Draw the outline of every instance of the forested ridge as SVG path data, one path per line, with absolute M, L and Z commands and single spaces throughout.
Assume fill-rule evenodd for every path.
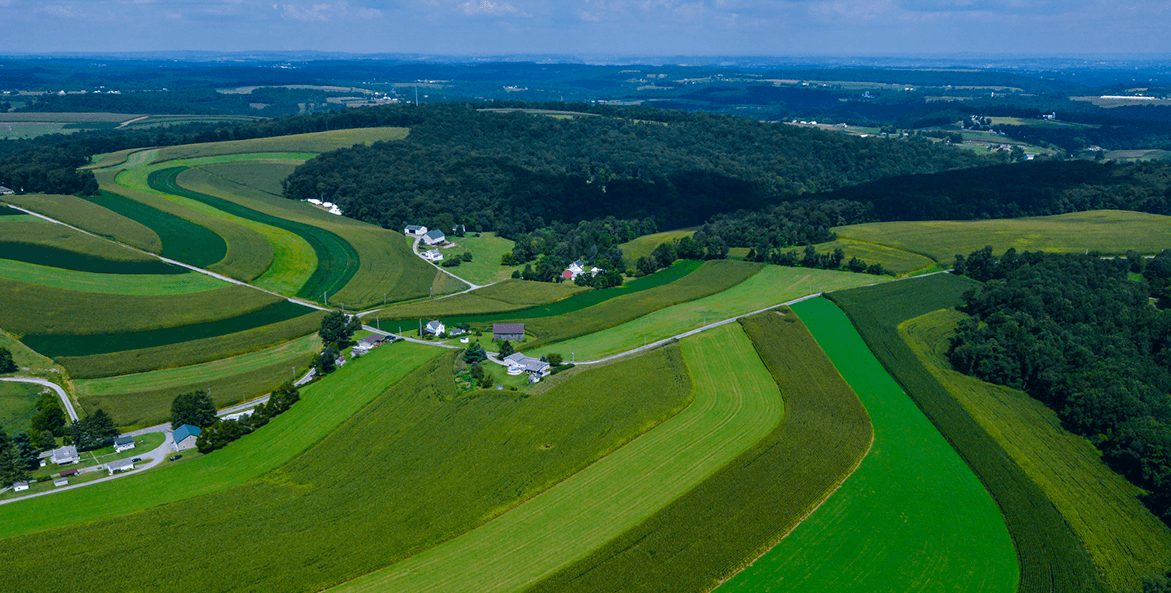
M 1148 297 L 1152 289 L 1163 291 L 1171 274 L 1171 255 L 1160 256 L 1144 270 L 1146 279 L 1136 283 L 1127 273 L 1143 268 L 1143 260 L 1134 253 L 1129 259 L 1105 260 L 1095 255 L 1063 255 L 1009 251 L 997 260 L 987 248 L 957 260 L 955 270 L 987 284 L 966 294 L 964 311 L 972 316 L 958 325 L 948 356 L 956 370 L 990 382 L 1024 390 L 1056 411 L 1068 430 L 1089 438 L 1103 453 L 1103 460 L 1133 483 L 1151 492 L 1143 501 L 1166 522 L 1171 523 L 1171 390 L 1171 312 L 1153 306 Z
M 927 141 L 865 138 L 725 116 L 641 109 L 604 111 L 605 117 L 554 118 L 517 112 L 482 112 L 461 105 L 443 104 L 408 108 L 425 117 L 405 140 L 350 148 L 321 155 L 298 168 L 286 181 L 286 196 L 293 199 L 317 198 L 338 203 L 352 216 L 397 229 L 408 223 L 443 227 L 448 220 L 511 237 L 559 222 L 572 223 L 609 216 L 625 219 L 653 218 L 662 229 L 702 224 L 715 214 L 743 209 L 754 210 L 793 197 L 894 176 L 994 163 L 987 157 L 934 145 Z

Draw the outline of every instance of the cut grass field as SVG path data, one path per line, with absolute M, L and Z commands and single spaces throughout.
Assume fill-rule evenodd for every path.
M 32 433 L 29 423 L 36 412 L 35 405 L 41 391 L 47 389 L 39 385 L 24 383 L 0 382 L 0 427 L 11 437 L 21 431 Z
M 581 591 L 595 593 L 606 591 L 708 591 L 759 557 L 807 516 L 855 469 L 871 445 L 873 433 L 867 411 L 796 316 L 786 308 L 744 319 L 740 322 L 780 389 L 785 405 L 784 419 L 772 432 L 713 476 L 636 527 L 530 589 L 526 593 Z
M 188 270 L 161 261 L 149 255 L 104 239 L 91 236 L 62 225 L 36 219 L 25 222 L 6 223 L 0 241 L 0 258 L 76 271 L 109 274 L 183 274 Z
M 169 417 L 171 403 L 177 395 L 198 389 L 207 390 L 218 407 L 224 407 L 268 393 L 284 382 L 296 379 L 304 372 L 313 356 L 321 347 L 320 339 L 314 333 L 270 348 L 202 364 L 150 372 L 97 379 L 75 381 L 74 385 L 79 403 L 84 410 L 104 409 L 120 426 L 146 426 L 163 422 Z
M 855 257 L 869 264 L 880 264 L 888 271 L 900 276 L 930 268 L 936 265 L 935 261 L 923 255 L 882 245 L 847 239 L 839 239 L 831 242 L 815 245 L 817 253 L 831 253 L 837 248 L 843 249 L 848 262 L 850 257 Z M 793 249 L 801 254 L 803 249 Z
M 5 259 L 0 259 L 0 277 L 38 285 L 68 290 L 108 294 L 133 295 L 173 295 L 197 293 L 227 287 L 227 283 L 204 274 L 191 272 L 182 274 L 139 274 L 93 273 L 50 267 Z M 4 245 L 0 243 L 0 256 L 4 251 Z
M 794 310 L 864 404 L 873 423 L 874 443 L 859 467 L 825 503 L 764 556 L 720 587 L 718 591 L 797 591 L 804 592 L 855 591 L 879 592 L 958 591 L 1014 593 L 1017 589 L 1018 571 L 1013 544 L 995 503 L 962 460 L 877 361 L 842 312 L 825 299 L 813 299 L 794 305 Z
M 262 476 L 287 463 L 328 435 L 344 422 L 351 421 L 355 414 L 416 368 L 444 352 L 438 348 L 401 342 L 377 348 L 364 358 L 365 363 L 349 365 L 335 375 L 302 388 L 301 400 L 258 432 L 213 454 L 102 484 L 0 507 L 0 539 L 127 515 L 162 505 L 214 493 Z M 70 533 L 78 526 L 56 532 Z M 24 541 L 13 538 L 6 543 Z
M 623 253 L 623 257 L 628 267 L 634 267 L 639 258 L 651 255 L 654 249 L 664 242 L 669 242 L 686 236 L 690 237 L 694 234 L 695 230 L 673 230 L 642 236 L 625 243 L 618 245 Z
M 576 286 L 570 283 L 549 283 L 509 279 L 496 284 L 467 293 L 440 299 L 430 299 L 389 306 L 364 317 L 368 321 L 372 318 L 392 320 L 409 320 L 425 318 L 433 319 L 451 317 L 462 317 L 527 309 L 555 302 L 591 289 Z
M 448 240 L 454 242 L 457 246 L 442 250 L 445 259 L 451 259 L 469 251 L 473 257 L 472 262 L 463 262 L 460 266 L 445 268 L 450 272 L 469 282 L 480 285 L 485 285 L 509 279 L 514 271 L 523 270 L 523 266 L 500 266 L 501 257 L 512 250 L 514 241 L 498 237 L 492 232 L 483 232 L 477 238 L 474 232 L 463 237 L 449 237 Z
M 956 254 L 966 255 L 991 244 L 996 254 L 1001 254 L 1011 247 L 1017 250 L 1081 253 L 1087 250 L 1119 255 L 1132 248 L 1144 254 L 1154 254 L 1171 245 L 1171 217 L 1130 211 L 1101 210 L 1042 217 L 972 221 L 927 221 L 871 223 L 834 228 L 841 238 L 888 246 L 901 250 L 924 255 L 942 264 L 951 264 Z
M 944 309 L 910 319 L 899 325 L 900 334 L 926 367 L 947 390 L 1008 453 L 1054 504 L 1088 551 L 1109 591 L 1127 591 L 1140 588 L 1142 576 L 1167 573 L 1171 568 L 1171 529 L 1149 512 L 1137 498 L 1141 491 L 1106 466 L 1096 448 L 1088 440 L 1065 431 L 1055 413 L 1022 391 L 987 383 L 952 370 L 945 356 L 957 322 L 968 317 L 956 310 Z
M 405 560 L 334 589 L 338 591 L 463 591 L 472 582 L 481 593 L 521 590 L 592 552 L 646 519 L 718 471 L 773 430 L 782 418 L 783 401 L 774 382 L 739 325 L 730 325 L 680 342 L 692 383 L 693 405 L 645 434 L 532 499 L 483 526 Z
M 1020 591 L 1024 593 L 1059 591 L 1102 591 L 1102 585 L 1090 557 L 1069 525 L 1044 493 L 1009 455 L 926 369 L 898 332 L 898 325 L 904 321 L 935 310 L 957 306 L 962 302 L 962 294 L 977 283 L 949 274 L 940 274 L 867 288 L 840 292 L 829 295 L 846 313 L 879 360 L 973 470 L 998 504 L 1015 544 L 1020 570 Z
M 159 149 L 155 163 L 174 160 L 247 153 L 286 153 L 290 152 L 313 153 L 323 153 L 360 144 L 403 139 L 408 135 L 408 128 L 358 128 L 267 138 L 185 145 Z
M 3 200 L 10 204 L 19 206 L 100 236 L 153 253 L 161 253 L 162 241 L 157 233 L 143 224 L 88 200 L 74 196 L 34 194 L 4 196 Z
M 767 266 L 757 273 L 721 292 L 654 311 L 627 322 L 563 342 L 550 344 L 537 341 L 532 345 L 561 353 L 567 357 L 574 351 L 577 359 L 590 360 L 612 355 L 732 317 L 749 313 L 812 293 L 850 288 L 889 280 L 890 278 L 844 272 L 774 266 Z M 587 309 L 580 313 L 605 319 L 605 314 Z
M 189 567 L 188 577 L 200 580 L 202 590 L 316 590 L 369 571 L 489 520 L 640 435 L 688 404 L 690 386 L 682 357 L 675 348 L 635 362 L 584 373 L 537 398 L 519 398 L 507 393 L 477 391 L 457 398 L 451 373 L 453 353 L 434 359 L 390 389 L 303 455 L 267 475 L 227 491 L 156 508 L 130 516 L 38 535 L 37 539 L 56 540 L 85 532 L 106 543 L 74 559 L 82 566 L 94 566 L 82 587 L 103 591 L 115 585 L 138 590 L 166 588 L 164 575 L 189 558 L 190 549 L 171 543 L 195 537 L 204 568 Z M 110 550 L 129 545 L 151 545 L 160 561 L 145 566 L 132 554 L 110 555 Z M 31 554 L 5 565 L 15 572 L 45 571 Z M 604 389 L 608 384 L 633 382 L 636 388 L 628 391 Z M 349 364 L 356 368 L 379 365 L 363 358 Z M 2 548 L 19 546 L 22 538 L 0 542 Z M 608 411 L 616 407 L 632 413 L 617 417 Z M 134 570 L 108 570 L 112 561 Z M 372 431 L 384 434 L 376 443 L 369 440 Z M 254 575 L 245 584 L 237 576 L 245 572 Z M 251 436 L 230 447 L 247 447 Z M 173 529 L 158 530 L 160 522 L 177 526 Z M 314 488 L 324 480 L 334 487 Z M 33 577 L 46 584 L 52 576 Z

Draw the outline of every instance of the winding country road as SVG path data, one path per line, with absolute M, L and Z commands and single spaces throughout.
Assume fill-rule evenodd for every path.
M 9 382 L 15 382 L 35 384 L 51 388 L 57 393 L 65 407 L 65 410 L 70 420 L 76 422 L 78 417 L 73 406 L 72 402 L 62 387 L 57 384 L 44 379 L 25 377 L 8 377 L 6 378 L 0 378 L 0 381 Z

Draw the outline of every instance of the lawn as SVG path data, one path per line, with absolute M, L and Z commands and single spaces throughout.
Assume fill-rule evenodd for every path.
M 198 580 L 202 590 L 316 590 L 378 568 L 417 549 L 437 544 L 492 518 L 554 485 L 668 418 L 689 403 L 690 386 L 682 356 L 676 348 L 636 361 L 580 374 L 574 382 L 561 383 L 538 398 L 517 398 L 509 392 L 476 392 L 458 398 L 451 373 L 453 353 L 434 359 L 393 387 L 298 458 L 260 478 L 225 491 L 147 510 L 133 515 L 3 542 L 7 573 L 24 588 L 49 586 L 56 575 L 79 572 L 72 586 L 103 591 L 115 586 L 137 590 L 162 588 L 177 566 L 184 566 L 185 577 Z M 49 547 L 80 533 L 95 544 L 73 557 L 72 566 L 53 576 L 35 553 L 8 556 L 31 538 Z M 128 545 L 154 548 L 157 561 L 142 565 L 140 556 L 112 552 Z M 193 537 L 203 562 L 190 563 L 190 548 L 173 543 Z M 378 361 L 358 359 L 339 372 L 382 366 Z M 222 451 L 251 447 L 251 435 Z M 606 389 L 615 383 L 632 383 L 632 390 Z M 612 408 L 628 409 L 632 412 L 615 418 Z M 245 572 L 254 575 L 245 583 L 238 578 Z M 202 459 L 212 461 L 222 452 L 218 451 Z
M 30 210 L 103 237 L 153 253 L 161 253 L 162 241 L 157 233 L 140 222 L 85 199 L 74 196 L 34 194 L 4 196 L 2 201 Z
M 1171 245 L 1171 217 L 1130 211 L 1101 210 L 1043 217 L 973 221 L 927 221 L 871 223 L 834 228 L 840 237 L 877 244 L 924 255 L 942 264 L 951 264 L 956 254 L 966 255 L 990 244 L 999 255 L 1011 247 L 1019 251 L 1082 252 L 1095 250 L 1107 254 L 1123 254 L 1131 248 L 1145 254 L 1154 254 Z
M 41 391 L 48 388 L 32 384 L 8 382 L 0 382 L 0 427 L 11 437 L 20 431 L 32 432 L 28 424 L 36 412 L 35 405 Z
M 328 435 L 416 368 L 445 351 L 438 348 L 401 342 L 375 349 L 362 364 L 348 365 L 335 375 L 302 388 L 301 401 L 253 435 L 211 455 L 107 483 L 0 507 L 0 537 L 6 538 L 69 525 L 78 525 L 112 517 L 119 517 L 147 509 L 220 491 L 264 475 L 284 465 Z M 56 534 L 72 533 L 74 529 L 65 529 Z
M 571 356 L 585 360 L 592 360 L 619 353 L 732 317 L 742 315 L 813 293 L 855 287 L 888 280 L 890 278 L 844 272 L 774 266 L 767 266 L 758 273 L 719 293 L 658 310 L 619 325 L 567 341 L 541 346 L 545 349 L 562 353 L 567 359 Z
M 208 390 L 218 406 L 226 406 L 267 393 L 285 381 L 295 379 L 304 373 L 312 356 L 321 349 L 320 339 L 314 333 L 270 348 L 202 364 L 150 372 L 74 382 L 79 402 L 87 410 L 101 408 L 107 411 L 119 425 L 146 426 L 164 421 L 169 415 L 171 402 L 176 395 L 199 389 Z
M 843 249 L 848 262 L 850 257 L 855 257 L 869 264 L 881 264 L 886 270 L 899 276 L 927 269 L 937 265 L 935 261 L 923 255 L 882 245 L 847 239 L 839 239 L 831 242 L 815 245 L 817 253 L 831 253 L 837 248 Z M 799 254 L 803 254 L 803 249 L 795 249 Z
M 870 451 L 853 475 L 816 511 L 768 553 L 720 587 L 720 591 L 858 591 L 879 592 L 942 591 L 1017 592 L 1018 569 L 1012 541 L 995 503 L 968 467 L 877 361 L 843 313 L 825 299 L 812 299 L 793 307 L 835 366 L 860 397 L 874 424 L 874 441 Z
M 780 389 L 784 400 L 785 418 L 769 435 L 700 485 L 626 533 L 532 588 L 526 593 L 580 591 L 594 593 L 605 591 L 708 591 L 763 554 L 811 512 L 858 466 L 871 444 L 873 433 L 867 411 L 793 312 L 784 308 L 744 319 L 740 322 Z
M 829 297 L 841 306 L 872 350 L 911 398 L 964 459 L 983 483 L 999 507 L 1015 544 L 1020 568 L 1020 591 L 1102 591 L 1102 586 L 1092 560 L 1069 525 L 1039 487 L 1010 456 L 927 370 L 899 334 L 898 325 L 904 321 L 940 309 L 954 307 L 962 302 L 962 294 L 978 283 L 950 274 L 940 274 L 860 289 L 832 293 Z
M 680 342 L 691 377 L 693 405 L 640 437 L 487 524 L 388 567 L 366 575 L 338 587 L 337 591 L 465 591 L 469 582 L 481 593 L 522 590 L 592 552 L 645 520 L 720 470 L 771 432 L 781 420 L 783 403 L 775 383 L 739 325 L 731 325 Z M 617 364 L 637 363 L 641 357 Z M 603 386 L 596 393 L 613 391 Z
M 204 274 L 192 272 L 180 274 L 138 274 L 96 273 L 77 271 L 4 259 L 0 259 L 0 277 L 33 284 L 74 291 L 126 295 L 172 295 L 196 293 L 227 287 L 227 283 Z M 4 254 L 6 244 L 0 244 L 0 255 Z
M 512 251 L 513 241 L 495 236 L 495 233 L 486 232 L 482 233 L 470 233 L 463 237 L 448 236 L 448 240 L 457 246 L 441 250 L 446 260 L 455 258 L 466 252 L 472 253 L 472 262 L 463 262 L 460 266 L 445 268 L 450 272 L 469 282 L 480 285 L 485 285 L 509 279 L 514 271 L 521 271 L 524 266 L 500 266 L 502 254 Z
M 623 251 L 623 257 L 628 267 L 633 267 L 640 257 L 649 256 L 659 245 L 685 236 L 689 237 L 694 234 L 695 230 L 673 230 L 641 236 L 625 243 L 620 244 L 619 248 Z
M 1086 439 L 1065 431 L 1055 413 L 1022 391 L 987 383 L 952 370 L 945 356 L 956 323 L 967 316 L 954 310 L 940 310 L 904 321 L 898 331 L 924 365 L 947 390 L 1008 453 L 1054 504 L 1088 551 L 1109 590 L 1126 591 L 1141 587 L 1141 577 L 1152 574 L 1163 574 L 1171 570 L 1171 530 L 1147 510 L 1137 498 L 1141 491 L 1104 465 L 1098 450 Z
M 462 317 L 526 309 L 555 302 L 591 289 L 576 286 L 571 283 L 549 283 L 509 279 L 496 284 L 467 293 L 439 299 L 429 299 L 389 306 L 365 316 L 366 320 L 385 317 L 389 320 L 408 320 L 426 318 L 431 319 L 451 317 Z
M 186 145 L 162 148 L 158 150 L 156 162 L 213 156 L 230 155 L 245 153 L 286 153 L 290 152 L 313 153 L 323 153 L 360 144 L 405 138 L 410 130 L 403 128 L 385 127 L 387 128 L 363 128 L 347 129 L 268 138 Z

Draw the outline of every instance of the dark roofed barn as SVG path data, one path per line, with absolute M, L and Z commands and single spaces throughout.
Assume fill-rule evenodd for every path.
M 520 323 L 496 323 L 493 327 L 493 341 L 522 341 L 524 338 L 524 324 Z

